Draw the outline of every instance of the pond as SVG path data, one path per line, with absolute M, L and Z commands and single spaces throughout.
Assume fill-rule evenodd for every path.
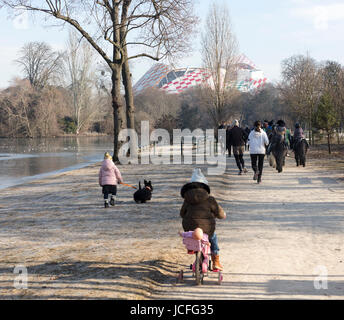
M 54 174 L 81 168 L 94 163 L 102 161 L 105 151 L 112 153 L 113 147 L 113 137 L 107 136 L 87 137 L 64 137 L 52 138 L 30 139 L 0 139 L 0 189 L 2 189 Z

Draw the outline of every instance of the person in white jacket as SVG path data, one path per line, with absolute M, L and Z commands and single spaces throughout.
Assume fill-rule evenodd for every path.
M 254 124 L 254 128 L 249 135 L 248 139 L 250 150 L 251 161 L 253 172 L 254 170 L 254 175 L 253 179 L 256 180 L 258 184 L 261 183 L 264 162 L 264 158 L 266 153 L 266 148 L 269 144 L 269 140 L 265 131 L 261 129 L 261 122 L 257 120 Z M 256 164 L 258 160 L 258 165 Z

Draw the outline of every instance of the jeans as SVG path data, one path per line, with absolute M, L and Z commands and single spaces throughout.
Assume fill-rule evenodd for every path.
M 209 241 L 211 245 L 211 253 L 215 255 L 218 255 L 219 253 L 220 248 L 219 250 L 219 248 L 217 236 L 215 232 L 214 232 L 212 236 L 212 237 L 209 238 Z

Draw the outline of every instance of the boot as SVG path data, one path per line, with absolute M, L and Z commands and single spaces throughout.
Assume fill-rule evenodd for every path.
M 109 208 L 109 205 L 108 200 L 105 200 L 104 205 L 105 208 Z
M 213 270 L 216 269 L 221 271 L 223 270 L 223 266 L 220 263 L 219 259 L 219 255 L 216 255 L 212 254 L 212 260 L 213 264 L 212 266 Z

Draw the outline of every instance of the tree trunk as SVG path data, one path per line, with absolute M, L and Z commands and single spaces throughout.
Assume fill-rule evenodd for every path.
M 134 129 L 135 129 L 135 118 L 134 116 L 135 112 L 134 101 L 131 76 L 129 68 L 129 64 L 128 61 L 123 62 L 122 71 L 123 82 L 125 90 L 126 112 L 127 128 Z
M 119 162 L 119 154 L 120 144 L 118 140 L 119 133 L 123 126 L 123 119 L 122 115 L 123 115 L 122 111 L 123 107 L 121 100 L 120 88 L 121 80 L 121 65 L 115 65 L 112 71 L 112 92 L 111 90 L 112 98 L 112 103 L 114 119 L 114 146 L 113 161 L 117 163 Z
M 128 58 L 127 46 L 122 46 L 122 55 L 123 59 L 122 70 L 122 77 L 123 83 L 125 90 L 126 114 L 126 118 L 127 128 L 130 129 L 135 130 L 135 120 L 134 116 L 135 112 L 133 92 L 131 75 L 130 70 Z M 122 26 L 120 29 L 120 43 L 126 43 L 127 27 L 128 23 L 127 22 L 128 9 L 132 1 L 133 0 L 126 0 L 123 2 L 122 9 L 121 20 Z M 129 148 L 128 153 L 132 158 L 136 158 L 137 154 L 137 141 L 133 137 L 129 139 Z
M 122 75 L 123 83 L 125 90 L 126 112 L 126 116 L 127 128 L 135 130 L 135 113 L 134 100 L 131 75 L 127 58 L 127 51 L 125 47 L 124 52 L 125 50 L 125 55 L 124 62 L 122 66 Z M 130 139 L 129 144 L 130 142 L 130 155 L 134 157 L 137 155 L 137 141 L 134 139 Z
M 330 133 L 327 134 L 328 138 L 328 151 L 330 155 L 331 153 L 331 144 Z
M 120 50 L 116 44 L 120 44 L 120 32 L 116 27 L 119 23 L 119 9 L 117 1 L 113 1 L 114 6 L 111 15 L 113 26 L 113 57 L 112 74 L 112 104 L 114 115 L 114 147 L 113 160 L 115 163 L 119 163 L 119 151 L 121 144 L 119 141 L 119 133 L 123 126 L 123 107 L 121 97 L 121 79 L 122 63 L 121 54 Z
M 311 121 L 309 121 L 309 142 L 312 147 L 314 145 L 313 140 L 313 131 Z

